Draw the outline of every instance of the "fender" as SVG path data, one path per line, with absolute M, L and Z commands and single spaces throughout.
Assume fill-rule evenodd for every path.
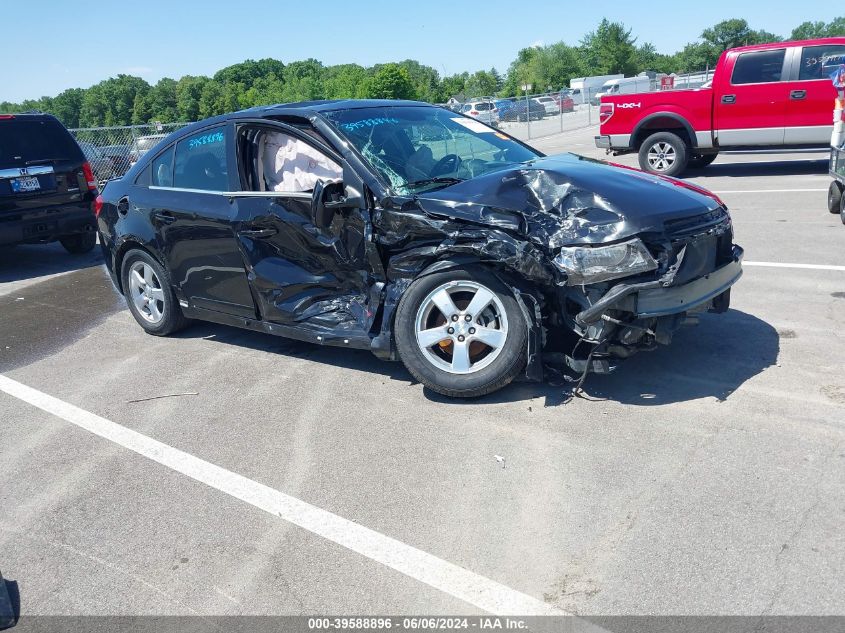
M 123 234 L 115 241 L 114 248 L 110 249 L 114 254 L 111 262 L 107 262 L 110 275 L 114 284 L 120 293 L 123 294 L 122 282 L 121 278 L 120 269 L 124 257 L 127 252 L 133 248 L 147 252 L 159 262 L 162 266 L 166 265 L 165 259 L 157 247 L 154 242 L 133 234 Z
M 692 147 L 698 147 L 698 142 L 695 130 L 685 117 L 681 114 L 669 111 L 659 111 L 650 113 L 644 117 L 638 122 L 633 131 L 631 136 L 632 140 L 637 139 L 648 123 L 657 119 L 670 119 L 680 124 L 686 131 Z

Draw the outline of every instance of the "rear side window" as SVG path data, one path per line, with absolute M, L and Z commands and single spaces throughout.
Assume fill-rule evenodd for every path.
M 173 187 L 173 162 L 174 148 L 172 145 L 153 160 L 151 165 L 152 169 L 151 180 L 153 186 L 169 187 Z
M 785 55 L 785 49 L 771 50 L 743 53 L 738 56 L 732 75 L 731 83 L 735 85 L 746 84 L 779 82 L 782 76 L 782 72 Z
M 802 51 L 799 74 L 799 80 L 815 80 L 822 79 L 829 80 L 829 75 L 835 71 L 841 63 L 845 63 L 845 45 L 831 45 L 804 47 Z
M 226 163 L 226 136 L 224 127 L 220 126 L 201 131 L 178 142 L 176 146 L 174 182 L 174 187 L 212 191 L 228 191 L 228 179 Z
M 479 103 L 474 107 L 478 111 L 487 111 L 491 110 L 492 106 L 492 104 L 488 103 Z
M 82 162 L 83 158 L 82 153 L 71 135 L 58 121 L 51 119 L 29 119 L 21 117 L 0 120 L 0 167 L 24 166 L 33 161 L 69 161 Z

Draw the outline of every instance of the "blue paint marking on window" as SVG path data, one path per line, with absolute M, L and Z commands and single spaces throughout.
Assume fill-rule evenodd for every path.
M 374 118 L 369 118 L 354 122 L 341 124 L 341 128 L 347 131 L 352 131 L 365 128 L 375 127 L 375 126 L 389 123 L 394 124 L 399 124 L 399 119 L 388 117 L 376 117 Z
M 222 131 L 207 134 L 189 139 L 188 144 L 188 149 L 195 149 L 202 146 L 213 144 L 222 143 L 224 140 L 224 135 Z

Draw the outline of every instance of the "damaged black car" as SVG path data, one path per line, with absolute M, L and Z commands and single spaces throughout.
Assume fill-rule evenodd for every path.
M 320 344 L 367 349 L 384 359 L 401 360 L 416 379 L 435 392 L 455 397 L 480 397 L 520 377 L 543 379 L 543 353 L 555 352 L 575 372 L 607 371 L 620 359 L 671 341 L 673 332 L 705 311 L 723 312 L 729 308 L 731 287 L 741 275 L 742 248 L 734 244 L 730 213 L 716 196 L 694 185 L 570 154 L 549 157 L 492 127 L 445 109 L 415 102 L 389 101 L 326 101 L 260 107 L 199 122 L 167 136 L 121 179 L 107 183 L 97 223 L 108 270 L 138 323 L 150 334 L 167 336 L 197 318 Z

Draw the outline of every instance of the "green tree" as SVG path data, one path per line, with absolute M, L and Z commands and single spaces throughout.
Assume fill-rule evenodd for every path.
M 596 30 L 588 33 L 581 41 L 581 47 L 587 68 L 594 74 L 600 75 L 622 73 L 626 75 L 634 75 L 637 69 L 636 60 L 635 38 L 631 37 L 631 30 L 626 28 L 621 22 L 611 22 L 605 18 L 601 21 Z
M 133 123 L 138 124 L 147 123 L 152 121 L 173 122 L 178 121 L 177 89 L 177 82 L 170 78 L 161 78 L 146 94 L 136 96 L 135 104 L 133 110 Z
M 199 120 L 200 116 L 200 100 L 204 86 L 211 81 L 208 77 L 200 76 L 192 76 L 186 75 L 179 79 L 176 85 L 176 97 L 177 121 L 186 122 Z
M 64 91 L 54 98 L 52 104 L 50 111 L 53 114 L 68 128 L 75 128 L 80 127 L 80 112 L 85 92 L 85 90 L 80 88 L 73 88 Z
M 397 99 L 416 99 L 415 89 L 407 70 L 395 62 L 381 66 L 374 76 L 369 79 L 366 85 L 366 94 L 368 98 Z
M 496 92 L 497 86 L 496 78 L 490 72 L 481 70 L 472 74 L 466 82 L 464 90 L 466 96 L 474 97 L 491 96 Z
M 114 78 L 110 78 L 95 85 L 85 91 L 80 109 L 79 124 L 84 127 L 128 125 L 132 123 L 136 99 L 139 95 L 143 98 L 150 90 L 149 84 L 141 78 L 121 74 Z
M 344 64 L 325 68 L 323 75 L 323 89 L 325 98 L 332 99 L 360 98 L 364 96 L 364 86 L 368 76 L 366 69 L 356 64 Z
M 813 39 L 845 35 L 845 17 L 837 17 L 829 23 L 822 21 L 818 21 L 814 22 L 810 21 L 804 22 L 797 26 L 790 35 L 790 39 L 796 40 Z
M 435 102 L 440 101 L 440 77 L 438 72 L 434 68 L 422 64 L 415 60 L 408 59 L 398 63 L 400 66 L 406 70 L 411 81 L 414 87 L 414 93 L 419 100 L 430 102 Z M 380 67 L 376 66 L 373 71 L 378 72 Z
M 212 78 L 219 83 L 239 83 L 250 87 L 256 79 L 274 76 L 280 79 L 284 77 L 285 65 L 281 62 L 271 58 L 267 58 L 256 61 L 248 59 L 243 62 L 229 66 L 218 71 Z

